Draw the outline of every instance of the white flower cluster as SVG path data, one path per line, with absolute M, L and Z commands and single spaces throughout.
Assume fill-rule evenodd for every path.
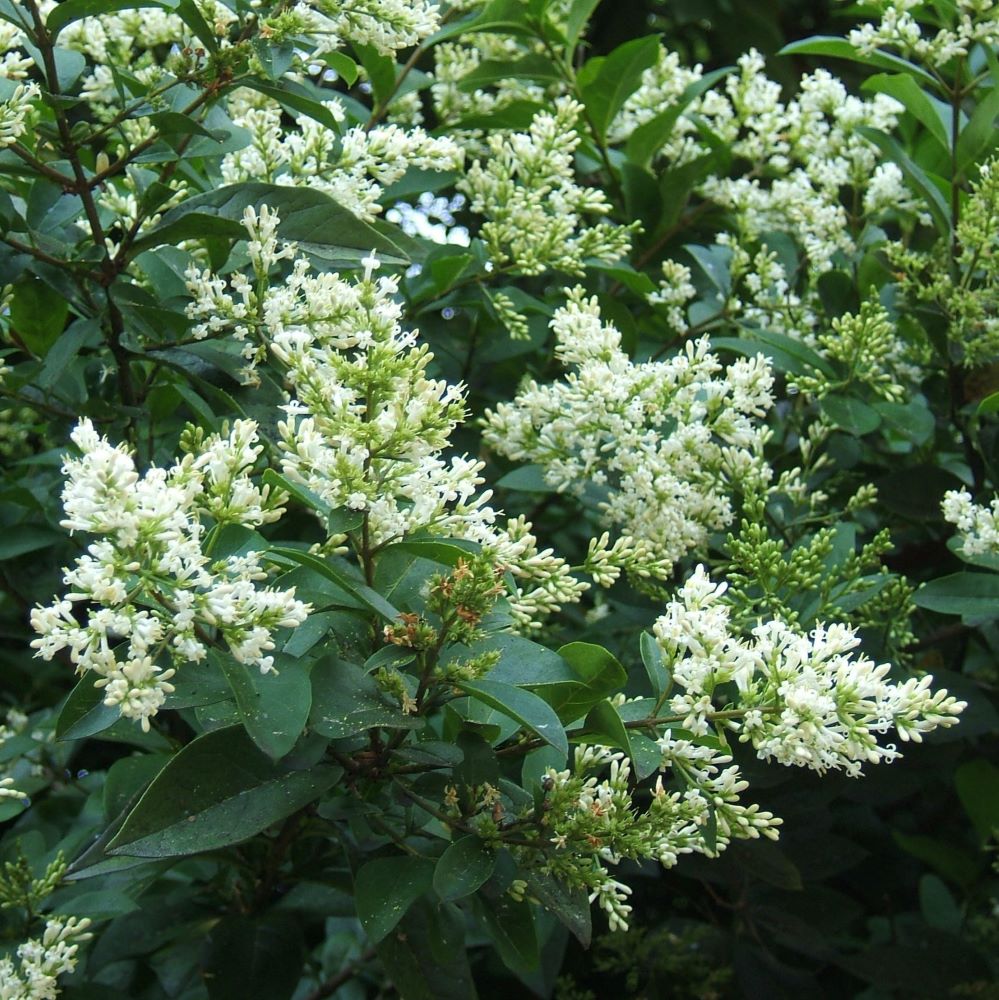
M 549 840 L 556 850 L 548 856 L 547 869 L 589 887 L 591 898 L 607 913 L 610 930 L 626 930 L 631 909 L 627 902 L 631 889 L 610 876 L 606 866 L 618 864 L 623 858 L 658 860 L 665 868 L 676 865 L 681 855 L 693 853 L 716 856 L 734 839 L 766 837 L 776 840 L 781 820 L 755 805 L 743 805 L 738 798 L 748 787 L 728 754 L 667 733 L 657 742 L 662 754 L 661 772 L 669 769 L 682 787 L 674 792 L 667 791 L 660 776 L 652 791 L 651 804 L 643 811 L 637 811 L 632 795 L 630 763 L 624 753 L 600 746 L 577 745 L 572 770 L 547 769 L 548 796 L 545 826 L 553 833 Z M 596 772 L 609 768 L 609 776 L 599 779 Z M 579 857 L 587 858 L 587 865 L 581 869 Z
M 521 587 L 511 600 L 515 614 L 523 625 L 578 598 L 584 587 L 549 549 L 539 552 L 529 524 L 518 518 L 500 528 L 488 492 L 481 492 L 483 463 L 463 456 L 444 457 L 451 433 L 464 417 L 463 388 L 427 376 L 432 354 L 401 326 L 402 308 L 395 298 L 397 278 L 372 276 L 379 263 L 373 255 L 365 259 L 365 273 L 359 281 L 346 281 L 337 274 L 311 272 L 306 258 L 298 257 L 293 246 L 277 244 L 278 217 L 263 207 L 259 216 L 250 208 L 243 219 L 249 235 L 248 251 L 261 293 L 242 275 L 232 275 L 229 284 L 207 271 L 189 273 L 193 315 L 212 318 L 203 328 L 227 329 L 272 353 L 282 365 L 293 397 L 285 407 L 288 418 L 278 426 L 284 474 L 304 484 L 335 508 L 344 507 L 364 513 L 367 544 L 379 548 L 416 530 L 479 542 L 513 573 Z M 284 282 L 265 280 L 276 263 L 291 259 L 291 272 Z
M 634 364 L 621 348 L 621 335 L 612 325 L 602 323 L 597 302 L 576 288 L 552 319 L 558 359 L 573 371 L 549 386 L 530 380 L 510 403 L 502 403 L 485 415 L 484 440 L 497 451 L 514 460 L 541 464 L 551 487 L 582 493 L 588 482 L 606 493 L 601 506 L 606 523 L 618 526 L 632 542 L 608 561 L 645 576 L 651 551 L 656 561 L 654 575 L 666 577 L 676 559 L 705 543 L 710 532 L 726 527 L 733 515 L 729 495 L 735 488 L 764 485 L 772 474 L 761 453 L 768 433 L 761 422 L 772 404 L 770 367 L 762 356 L 739 360 L 724 370 L 705 339 L 690 342 L 672 359 Z
M 555 270 L 582 275 L 589 257 L 611 264 L 629 252 L 632 227 L 600 222 L 587 226 L 585 216 L 606 214 L 612 208 L 602 189 L 582 187 L 576 182 L 572 156 L 580 141 L 576 125 L 583 106 L 569 98 L 558 98 L 553 111 L 536 113 L 527 133 L 490 134 L 488 159 L 475 161 L 457 187 L 470 198 L 470 210 L 487 217 L 478 234 L 485 243 L 494 267 L 529 275 Z
M 394 124 L 378 126 L 369 130 L 359 127 L 349 128 L 341 135 L 304 115 L 293 129 L 284 132 L 281 125 L 281 109 L 270 102 L 264 107 L 249 108 L 233 118 L 236 124 L 248 130 L 252 137 L 251 145 L 226 155 L 222 162 L 222 175 L 225 182 L 260 181 L 293 186 L 305 186 L 325 192 L 359 217 L 370 221 L 382 210 L 378 202 L 384 187 L 400 179 L 409 167 L 435 171 L 460 169 L 464 154 L 451 138 L 432 138 L 421 128 L 404 129 Z M 342 105 L 337 99 L 323 104 L 339 122 L 345 118 Z
M 955 58 L 966 56 L 976 42 L 993 48 L 999 41 L 999 10 L 994 0 L 960 0 L 948 6 L 951 12 L 950 23 L 926 35 L 916 15 L 923 4 L 918 0 L 864 0 L 865 5 L 877 8 L 880 18 L 877 24 L 867 22 L 849 33 L 848 40 L 863 54 L 868 55 L 880 48 L 893 49 L 907 57 L 914 57 L 920 62 L 940 69 Z
M 877 738 L 893 727 L 903 741 L 920 742 L 923 733 L 954 724 L 965 705 L 942 690 L 931 692 L 932 677 L 912 678 L 900 684 L 889 680 L 889 664 L 876 665 L 863 655 L 854 653 L 860 642 L 853 629 L 841 624 L 819 626 L 806 635 L 775 619 L 758 625 L 748 642 L 730 631 L 729 608 L 722 600 L 727 585 L 713 583 L 700 565 L 653 627 L 676 684 L 684 691 L 672 698 L 671 709 L 684 718 L 683 727 L 698 735 L 710 731 L 716 690 L 732 682 L 739 694 L 727 725 L 744 742 L 751 742 L 760 758 L 823 772 L 840 768 L 851 776 L 860 776 L 862 764 L 893 760 L 900 755 L 894 745 L 880 746 Z
M 290 14 L 302 16 L 315 43 L 313 54 L 318 55 L 338 47 L 344 39 L 349 39 L 352 45 L 370 45 L 383 55 L 392 55 L 398 50 L 411 47 L 436 31 L 440 22 L 438 5 L 423 0 L 324 0 L 307 0 L 290 8 Z
M 40 89 L 36 83 L 17 84 L 9 98 L 0 102 L 0 150 L 14 143 L 27 130 L 26 119 L 32 109 L 32 102 L 40 98 Z
M 901 173 L 887 168 L 878 172 L 878 150 L 857 131 L 862 126 L 890 132 L 903 108 L 897 101 L 880 93 L 865 101 L 848 93 L 843 83 L 822 68 L 802 78 L 798 95 L 786 104 L 780 100 L 780 86 L 766 77 L 763 57 L 753 49 L 738 60 L 739 72 L 725 80 L 726 104 L 716 102 L 711 126 L 732 150 L 732 155 L 750 165 L 744 177 L 710 177 L 701 188 L 705 195 L 733 212 L 739 234 L 752 239 L 767 231 L 777 230 L 793 234 L 818 272 L 829 267 L 834 253 L 853 249 L 848 216 L 840 197 L 842 188 L 851 187 L 863 193 L 873 176 L 877 194 L 870 207 L 891 205 L 897 210 L 915 210 L 916 203 L 902 182 Z
M 17 948 L 18 966 L 9 958 L 0 958 L 0 997 L 4 1000 L 55 1000 L 59 995 L 57 978 L 74 970 L 77 964 L 79 946 L 93 936 L 88 929 L 91 923 L 88 918 L 60 917 L 48 918 L 42 938 L 28 940 Z
M 279 518 L 283 497 L 257 487 L 248 476 L 261 451 L 253 421 L 237 421 L 228 436 L 211 435 L 196 454 L 189 454 L 168 470 L 154 467 L 140 475 L 129 452 L 99 436 L 87 418 L 71 434 L 83 457 L 66 459 L 63 527 L 100 536 L 64 575 L 69 592 L 50 606 L 33 610 L 30 623 L 40 636 L 30 644 L 47 660 L 64 648 L 79 672 L 94 671 L 106 705 L 119 705 L 122 716 L 140 720 L 144 729 L 174 687 L 169 682 L 178 666 L 205 658 L 214 629 L 236 659 L 266 671 L 273 669 L 273 629 L 301 625 L 311 608 L 294 598 L 294 592 L 256 586 L 266 575 L 255 552 L 212 560 L 210 550 L 225 524 L 256 526 Z M 83 625 L 75 616 L 76 604 L 85 616 Z M 167 656 L 175 666 L 165 669 L 160 663 Z M 215 524 L 206 534 L 206 519 Z
M 961 550 L 967 556 L 990 555 L 999 554 L 999 497 L 994 498 L 989 507 L 975 504 L 971 494 L 965 489 L 947 491 L 942 502 L 942 510 L 945 520 L 954 525 L 961 535 Z

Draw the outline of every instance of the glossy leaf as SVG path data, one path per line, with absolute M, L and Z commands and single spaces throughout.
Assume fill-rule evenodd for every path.
M 354 886 L 358 917 L 367 936 L 372 943 L 378 943 L 396 926 L 416 899 L 429 890 L 433 883 L 435 867 L 433 861 L 411 856 L 397 856 L 372 860 L 361 867 L 355 875 Z
M 495 864 L 495 855 L 477 835 L 469 834 L 450 844 L 438 860 L 433 874 L 433 888 L 442 901 L 449 902 L 466 897 L 481 887 L 492 874 Z
M 183 748 L 155 778 L 108 847 L 108 853 L 139 857 L 176 857 L 221 849 L 242 842 L 315 800 L 339 780 L 342 768 L 321 764 L 307 771 L 289 771 L 258 749 L 242 727 L 229 727 L 202 735 Z
M 563 726 L 552 707 L 538 696 L 524 689 L 490 680 L 469 681 L 459 680 L 454 683 L 459 689 L 518 722 L 561 752 L 568 754 L 568 743 Z

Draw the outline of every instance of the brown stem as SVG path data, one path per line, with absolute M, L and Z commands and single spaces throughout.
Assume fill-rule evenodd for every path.
M 306 996 L 303 1000 L 322 1000 L 331 996 L 343 985 L 362 971 L 363 966 L 377 956 L 377 949 L 373 946 L 367 949 L 355 960 L 344 967 L 339 973 L 322 983 Z

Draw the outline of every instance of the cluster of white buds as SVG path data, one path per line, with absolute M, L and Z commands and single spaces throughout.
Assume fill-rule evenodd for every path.
M 492 448 L 514 460 L 540 463 L 550 486 L 582 494 L 588 482 L 603 491 L 602 518 L 632 540 L 621 548 L 591 552 L 591 568 L 610 583 L 615 577 L 605 569 L 614 565 L 641 576 L 666 577 L 677 559 L 706 541 L 710 532 L 727 526 L 732 516 L 730 494 L 737 486 L 763 485 L 771 474 L 761 452 L 768 433 L 761 422 L 772 403 L 770 366 L 762 356 L 740 360 L 724 370 L 705 339 L 689 342 L 672 359 L 634 364 L 621 348 L 619 331 L 601 320 L 597 302 L 576 288 L 552 320 L 560 362 L 574 369 L 561 380 L 545 386 L 530 380 L 512 401 L 486 412 L 484 438 Z
M 18 84 L 9 98 L 0 102 L 0 149 L 7 147 L 16 141 L 27 130 L 26 119 L 32 109 L 32 102 L 40 98 L 40 89 L 36 83 Z
M 379 262 L 373 253 L 363 260 L 364 271 L 358 280 L 347 280 L 335 273 L 313 273 L 307 260 L 277 240 L 278 217 L 264 208 L 244 214 L 250 261 L 257 283 L 238 273 L 225 280 L 208 271 L 189 271 L 189 288 L 195 297 L 188 313 L 206 319 L 198 329 L 232 333 L 247 343 L 247 355 L 255 359 L 268 350 L 283 368 L 291 395 L 278 430 L 282 467 L 288 477 L 309 487 L 334 508 L 344 507 L 364 514 L 367 544 L 377 549 L 416 531 L 477 541 L 511 572 L 519 585 L 510 602 L 516 619 L 525 626 L 579 597 L 585 586 L 574 578 L 564 560 L 539 547 L 522 518 L 502 526 L 482 487 L 482 462 L 463 456 L 445 456 L 452 432 L 465 416 L 463 387 L 427 376 L 432 356 L 413 331 L 402 330 L 396 277 L 376 277 Z M 290 260 L 292 272 L 282 281 L 269 276 L 278 262 Z
M 992 47 L 999 41 L 999 10 L 994 0 L 961 0 L 949 5 L 953 22 L 942 27 L 935 17 L 931 23 L 935 29 L 926 33 L 916 16 L 922 4 L 914 0 L 864 0 L 865 5 L 876 8 L 880 17 L 878 23 L 867 22 L 849 33 L 848 39 L 862 54 L 869 55 L 880 49 L 893 49 L 907 57 L 914 57 L 920 62 L 939 69 L 956 58 L 966 56 L 973 45 L 979 43 Z
M 961 536 L 961 552 L 967 556 L 992 555 L 999 554 L 999 497 L 994 497 L 989 506 L 975 504 L 970 492 L 965 489 L 948 491 L 945 495 L 942 504 L 942 510 L 945 520 L 954 525 Z
M 282 130 L 280 106 L 268 101 L 263 107 L 250 107 L 233 119 L 237 125 L 247 129 L 252 138 L 250 145 L 226 155 L 222 162 L 222 175 L 225 182 L 260 181 L 292 186 L 305 186 L 324 192 L 362 219 L 371 220 L 383 210 L 378 202 L 384 188 L 399 180 L 409 167 L 439 172 L 461 168 L 465 154 L 450 137 L 432 137 L 420 128 L 404 129 L 394 123 L 370 128 L 352 127 L 340 134 L 318 122 L 303 116 L 293 129 Z M 338 122 L 345 118 L 341 101 L 330 99 L 323 104 Z
M 255 485 L 249 477 L 260 451 L 253 421 L 237 421 L 229 434 L 210 436 L 196 454 L 188 454 L 170 469 L 151 467 L 141 476 L 128 449 L 108 443 L 85 418 L 71 434 L 83 457 L 66 459 L 63 527 L 99 536 L 63 577 L 70 591 L 50 606 L 34 608 L 30 620 L 39 637 L 31 642 L 38 655 L 49 660 L 64 648 L 79 672 L 93 671 L 105 693 L 105 704 L 119 706 L 123 716 L 140 720 L 144 729 L 173 689 L 170 679 L 185 662 L 202 660 L 213 637 L 221 638 L 236 659 L 266 671 L 273 669 L 274 629 L 301 625 L 311 608 L 294 598 L 294 592 L 257 586 L 266 577 L 257 551 L 212 560 L 211 550 L 226 525 L 256 526 L 279 518 L 283 496 Z
M 588 257 L 611 264 L 629 253 L 632 228 L 604 222 L 587 225 L 585 217 L 609 213 L 611 206 L 602 189 L 583 187 L 576 182 L 572 156 L 581 139 L 575 127 L 583 106 L 569 98 L 558 98 L 553 111 L 536 113 L 527 133 L 490 134 L 487 160 L 474 162 L 457 187 L 470 198 L 470 210 L 487 217 L 478 234 L 485 243 L 494 266 L 530 276 L 553 270 L 582 275 Z
M 17 948 L 18 966 L 9 958 L 0 958 L 0 996 L 6 1000 L 54 1000 L 59 996 L 58 977 L 73 971 L 78 963 L 78 947 L 93 936 L 88 929 L 91 923 L 88 918 L 60 917 L 49 918 L 41 937 L 29 939 Z
M 878 665 L 857 651 L 860 641 L 853 628 L 841 624 L 821 625 L 806 634 L 777 619 L 757 625 L 750 640 L 733 633 L 724 596 L 726 584 L 714 584 L 700 565 L 653 627 L 676 684 L 683 691 L 671 700 L 672 711 L 685 717 L 683 727 L 702 736 L 714 726 L 715 695 L 725 684 L 734 684 L 738 693 L 734 704 L 724 706 L 726 727 L 754 746 L 760 758 L 823 772 L 836 768 L 858 777 L 863 764 L 893 760 L 900 755 L 894 745 L 880 746 L 877 738 L 894 727 L 902 741 L 920 742 L 923 733 L 955 724 L 965 705 L 942 690 L 931 691 L 931 675 L 896 683 L 889 679 L 889 664 Z

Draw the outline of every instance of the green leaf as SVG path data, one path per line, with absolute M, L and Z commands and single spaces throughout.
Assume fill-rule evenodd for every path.
M 136 252 L 156 246 L 212 236 L 240 239 L 247 235 L 241 221 L 245 209 L 251 205 L 258 210 L 265 204 L 280 217 L 279 236 L 284 239 L 297 242 L 303 251 L 331 263 L 357 264 L 361 257 L 374 250 L 388 263 L 409 263 L 399 246 L 322 192 L 306 187 L 299 188 L 254 182 L 222 187 L 188 199 L 165 214 L 159 224 L 135 242 L 133 248 Z
M 498 83 L 507 79 L 528 79 L 547 83 L 561 81 L 564 77 L 552 60 L 540 54 L 532 54 L 514 60 L 500 59 L 484 59 L 477 67 L 457 80 L 459 90 L 471 92 Z
M 582 739 L 589 740 L 591 735 L 596 735 L 601 743 L 620 749 L 627 753 L 629 758 L 633 760 L 633 754 L 628 732 L 617 710 L 606 698 L 592 707 L 586 717 L 584 725 L 585 733 Z
M 946 878 L 966 887 L 974 883 L 985 866 L 985 859 L 980 851 L 973 854 L 945 841 L 922 834 L 905 834 L 894 829 L 891 834 L 895 842 L 906 852 L 930 865 Z
M 104 691 L 94 686 L 95 677 L 88 673 L 78 682 L 70 693 L 57 718 L 55 732 L 58 740 L 75 740 L 92 736 L 107 729 L 120 719 L 120 711 L 118 706 L 108 706 L 104 704 Z
M 731 72 L 734 67 L 724 67 L 706 74 L 686 88 L 671 106 L 648 121 L 638 126 L 628 138 L 625 149 L 629 160 L 641 166 L 649 166 L 655 154 L 673 134 L 677 121 L 690 103 Z
M 389 623 L 399 618 L 399 612 L 373 589 L 351 578 L 331 565 L 327 560 L 298 549 L 275 547 L 268 552 L 266 556 L 297 563 L 310 569 L 329 580 L 353 596 L 363 605 Z
M 937 875 L 925 874 L 919 880 L 919 889 L 920 907 L 923 917 L 930 926 L 956 934 L 960 931 L 963 920 L 962 910 L 945 884 Z
M 852 397 L 829 394 L 820 400 L 820 409 L 834 424 L 849 433 L 859 437 L 871 432 L 881 424 L 881 418 L 877 411 L 862 401 Z
M 477 901 L 476 911 L 487 925 L 494 944 L 507 967 L 518 973 L 530 972 L 539 966 L 539 943 L 533 908 L 527 901 L 515 901 L 508 894 L 504 893 L 497 898 Z
M 969 168 L 978 161 L 982 154 L 991 149 L 998 140 L 995 125 L 996 118 L 999 113 L 999 86 L 994 86 L 976 106 L 967 123 L 959 134 L 956 151 L 957 172 L 959 177 L 966 174 Z
M 237 661 L 230 655 L 212 654 L 230 685 L 245 728 L 257 746 L 272 758 L 277 759 L 290 752 L 301 734 L 309 717 L 312 701 L 312 689 L 309 675 L 302 664 L 281 660 L 278 672 L 263 674 L 258 669 Z
M 262 479 L 264 485 L 287 493 L 304 506 L 327 516 L 332 512 L 332 506 L 306 486 L 292 481 L 272 469 L 268 468 L 264 471 Z
M 572 63 L 572 57 L 582 35 L 593 12 L 602 0 L 575 0 L 569 7 L 565 28 L 566 50 L 566 58 L 568 63 Z
M 305 953 L 301 931 L 290 916 L 272 912 L 251 918 L 234 914 L 225 915 L 209 932 L 199 973 L 205 984 L 210 1000 L 245 1000 L 250 997 L 265 997 L 269 1000 L 290 1000 L 301 977 Z M 175 957 L 179 950 L 174 944 Z
M 339 135 L 341 130 L 341 125 L 329 109 L 304 86 L 286 78 L 282 78 L 279 85 L 273 84 L 255 77 L 241 78 L 240 85 L 254 90 L 269 97 L 290 112 L 296 112 L 314 120 Z
M 871 142 L 899 167 L 909 184 L 924 201 L 940 235 L 947 235 L 951 229 L 950 209 L 941 191 L 930 178 L 905 152 L 894 138 L 878 130 L 867 127 L 858 127 L 857 131 Z
M 51 547 L 56 544 L 65 541 L 65 535 L 48 528 L 22 524 L 20 525 L 8 525 L 6 530 L 0 537 L 0 561 L 12 559 L 28 553 Z
M 329 738 L 344 738 L 377 727 L 404 729 L 422 728 L 424 721 L 416 716 L 404 714 L 397 702 L 393 704 L 378 686 L 374 679 L 359 666 L 329 655 L 317 662 L 312 671 L 312 707 L 309 721 L 312 729 Z
M 433 875 L 433 887 L 443 902 L 450 902 L 466 897 L 480 888 L 492 875 L 496 860 L 495 853 L 486 846 L 482 839 L 472 833 L 450 844 L 438 860 Z
M 924 583 L 913 596 L 913 602 L 918 606 L 938 613 L 959 615 L 974 622 L 982 622 L 999 617 L 999 574 L 964 572 L 959 572 Z
M 983 757 L 963 764 L 957 770 L 955 777 L 955 786 L 958 796 L 982 844 L 995 839 L 999 830 L 999 768 Z
M 374 859 L 363 865 L 355 874 L 354 889 L 358 918 L 371 943 L 378 943 L 398 924 L 413 903 L 432 887 L 435 868 L 434 862 L 418 857 L 407 856 Z
M 712 338 L 712 348 L 717 349 L 728 349 L 747 356 L 762 354 L 768 358 L 777 370 L 797 375 L 812 373 L 817 370 L 834 379 L 835 374 L 826 361 L 812 349 L 789 336 L 770 331 L 753 329 L 740 338 Z
M 847 40 L 833 36 L 813 36 L 790 43 L 779 50 L 778 55 L 819 55 L 840 58 L 878 68 L 905 73 L 934 89 L 937 85 L 935 78 L 920 66 L 881 50 L 877 50 L 871 53 L 861 53 Z
M 557 493 L 558 491 L 546 481 L 543 466 L 539 465 L 527 465 L 505 474 L 494 484 L 499 488 L 525 492 L 544 493 Z
M 565 723 L 582 717 L 593 705 L 621 689 L 627 681 L 627 671 L 611 653 L 599 645 L 582 642 L 573 642 L 561 647 L 557 652 L 569 665 L 573 675 L 579 683 L 573 687 L 545 689 L 544 695 Z
M 460 560 L 465 560 L 481 551 L 481 547 L 476 543 L 458 539 L 446 539 L 446 540 L 411 538 L 386 547 L 384 552 L 404 552 L 445 565 L 455 567 Z
M 587 111 L 587 117 L 596 132 L 596 138 L 601 144 L 605 142 L 607 131 L 612 121 L 625 102 L 640 86 L 643 73 L 657 63 L 660 51 L 660 35 L 648 35 L 624 43 L 612 51 L 608 56 L 592 58 L 585 65 L 579 76 L 581 95 Z
M 52 289 L 36 276 L 29 274 L 15 284 L 10 305 L 10 321 L 13 329 L 31 352 L 40 357 L 44 357 L 57 341 L 64 329 L 68 312 L 68 304 L 61 296 L 52 294 Z
M 201 735 L 177 753 L 151 784 L 108 847 L 108 853 L 139 857 L 177 857 L 224 848 L 244 841 L 315 800 L 338 781 L 343 772 L 338 766 L 318 765 L 307 771 L 291 771 L 276 763 L 256 747 L 242 727 L 229 727 Z
M 469 963 L 464 937 L 464 925 L 453 906 L 433 907 L 427 899 L 423 898 L 416 901 L 400 922 L 397 932 L 386 936 L 377 945 L 377 953 L 383 969 L 390 970 L 394 995 L 403 1000 L 476 1000 L 477 994 Z
M 897 74 L 877 74 L 864 81 L 861 89 L 887 94 L 904 105 L 907 111 L 928 130 L 944 151 L 950 151 L 950 140 L 946 116 L 949 116 L 949 108 L 937 99 L 931 97 L 923 90 L 912 76 L 905 73 Z
M 336 72 L 348 87 L 352 87 L 358 78 L 359 72 L 357 64 L 349 57 L 341 52 L 333 51 L 324 53 L 321 58 L 324 63 Z
M 640 648 L 642 660 L 654 694 L 657 700 L 665 691 L 669 690 L 672 680 L 669 669 L 664 661 L 660 647 L 654 637 L 650 633 L 642 631 L 640 638 Z
M 591 942 L 592 930 L 590 908 L 586 892 L 578 887 L 572 888 L 551 876 L 534 871 L 526 870 L 522 876 L 528 885 L 529 892 L 573 934 L 584 948 L 588 948 Z
M 465 693 L 518 722 L 564 754 L 568 754 L 568 741 L 563 727 L 553 708 L 538 696 L 525 689 L 491 680 L 468 681 L 458 680 L 454 685 Z

